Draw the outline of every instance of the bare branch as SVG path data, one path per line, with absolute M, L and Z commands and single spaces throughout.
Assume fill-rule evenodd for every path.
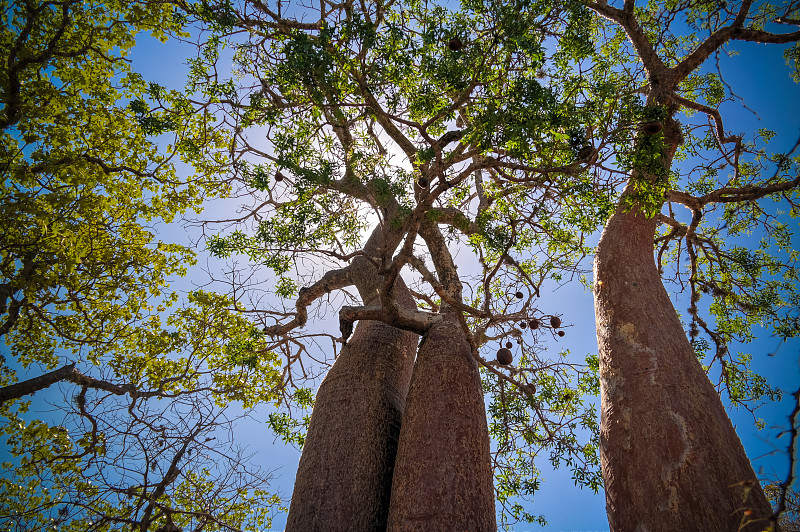
M 736 40 L 748 41 L 750 42 L 784 44 L 800 41 L 800 31 L 784 34 L 776 34 L 760 30 L 748 29 L 744 29 L 736 34 Z
M 323 22 L 308 23 L 304 23 L 294 20 L 282 18 L 281 13 L 276 13 L 269 9 L 266 4 L 258 0 L 251 0 L 250 4 L 263 13 L 272 18 L 274 22 L 268 22 L 263 20 L 253 21 L 248 26 L 256 25 L 263 27 L 285 31 L 294 29 L 299 30 L 320 30 L 323 26 Z
M 780 516 L 786 509 L 786 493 L 795 481 L 794 470 L 798 460 L 796 444 L 798 440 L 798 428 L 800 425 L 800 388 L 792 394 L 795 400 L 795 405 L 789 417 L 790 425 L 790 440 L 788 444 L 788 453 L 790 461 L 789 471 L 786 478 L 780 485 L 780 496 L 771 520 L 777 527 L 778 520 Z
M 698 210 L 709 204 L 716 203 L 730 203 L 756 200 L 775 193 L 784 192 L 800 186 L 800 176 L 794 179 L 766 185 L 746 185 L 739 187 L 723 187 L 700 197 L 694 197 L 685 192 L 672 190 L 667 192 L 666 197 L 667 201 L 684 204 L 693 211 Z
M 423 279 L 431 285 L 437 295 L 441 298 L 443 302 L 456 309 L 479 318 L 490 318 L 491 314 L 472 307 L 452 298 L 447 292 L 441 283 L 437 280 L 435 276 L 426 266 L 422 260 L 415 256 L 411 256 L 408 261 L 410 265 L 416 269 L 423 277 Z
M 75 368 L 75 364 L 73 363 L 48 373 L 24 381 L 0 388 L 0 404 L 28 395 L 33 394 L 58 382 L 67 381 L 84 387 L 106 391 L 116 395 L 130 394 L 133 398 L 142 398 L 153 397 L 162 395 L 161 391 L 142 392 L 137 390 L 135 386 L 131 384 L 120 385 L 91 377 L 85 375 Z
M 328 271 L 319 281 L 310 286 L 300 289 L 296 303 L 296 310 L 295 317 L 287 323 L 283 324 L 278 323 L 272 326 L 264 327 L 263 332 L 271 336 L 279 336 L 284 335 L 295 328 L 304 326 L 307 321 L 308 315 L 307 307 L 315 300 L 334 290 L 340 289 L 352 285 L 349 267 L 341 269 Z
M 691 100 L 679 96 L 675 93 L 672 98 L 677 102 L 691 109 L 705 113 L 714 121 L 716 128 L 716 138 L 721 151 L 725 154 L 723 144 L 728 143 L 734 143 L 734 161 L 731 163 L 738 175 L 738 166 L 742 145 L 742 137 L 733 135 L 725 136 L 723 123 L 721 115 L 718 110 Z

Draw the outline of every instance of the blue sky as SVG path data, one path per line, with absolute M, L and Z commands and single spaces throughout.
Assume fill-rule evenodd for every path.
M 722 61 L 726 79 L 752 112 L 737 101 L 726 105 L 724 112 L 727 127 L 734 131 L 750 132 L 763 127 L 777 131 L 778 135 L 771 145 L 775 151 L 789 149 L 800 135 L 800 88 L 792 82 L 782 56 L 782 47 L 773 45 L 739 44 L 740 55 Z M 754 355 L 753 368 L 770 378 L 771 383 L 786 392 L 783 402 L 762 407 L 757 413 L 768 425 L 761 432 L 754 427 L 752 416 L 745 410 L 729 411 L 756 470 L 763 470 L 763 477 L 784 479 L 787 471 L 786 438 L 778 439 L 777 434 L 788 425 L 787 417 L 791 409 L 791 394 L 800 384 L 800 368 L 798 364 L 800 341 L 784 343 L 762 330 L 757 340 L 744 348 Z M 536 465 L 543 471 L 545 480 L 530 512 L 544 514 L 550 523 L 545 530 L 607 530 L 603 494 L 575 488 L 567 471 L 551 471 L 545 457 Z M 540 307 L 553 314 L 563 314 L 568 325 L 567 335 L 556 347 L 570 349 L 578 358 L 597 351 L 592 296 L 576 282 L 552 292 L 543 291 Z M 187 71 L 185 58 L 193 52 L 191 48 L 174 42 L 162 44 L 143 37 L 131 57 L 134 69 L 144 75 L 145 79 L 173 88 L 182 88 Z M 274 488 L 287 498 L 290 494 L 299 453 L 280 444 L 264 446 L 268 429 L 263 423 L 240 428 L 240 441 L 259 449 L 257 460 L 277 472 Z M 683 298 L 677 300 L 677 308 L 684 309 L 689 303 Z M 275 529 L 282 529 L 284 517 L 275 520 Z M 538 529 L 532 525 L 516 527 L 518 531 Z M 186 238 L 180 230 L 170 234 L 176 238 Z

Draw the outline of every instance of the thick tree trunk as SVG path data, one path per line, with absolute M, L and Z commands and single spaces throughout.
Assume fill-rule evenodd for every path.
M 711 531 L 763 530 L 771 512 L 748 458 L 716 392 L 697 359 L 662 282 L 655 264 L 653 242 L 656 222 L 639 214 L 619 210 L 609 221 L 601 237 L 595 261 L 595 305 L 600 361 L 601 393 L 601 460 L 606 494 L 608 518 L 612 531 L 704 530 Z
M 425 336 L 418 352 L 401 433 L 392 488 L 388 531 L 417 531 L 466 530 L 475 532 L 496 530 L 493 483 L 487 422 L 478 367 L 455 316 L 450 315 L 442 322 L 433 326 Z
M 286 530 L 300 532 L 372 531 L 385 529 L 389 505 L 392 474 L 401 422 L 410 381 L 419 336 L 375 321 L 358 322 L 356 329 L 319 388 L 298 470 L 287 522 Z M 364 257 L 354 260 L 353 279 L 367 305 L 382 279 Z M 414 308 L 415 304 L 402 279 L 398 278 L 392 294 L 401 305 Z

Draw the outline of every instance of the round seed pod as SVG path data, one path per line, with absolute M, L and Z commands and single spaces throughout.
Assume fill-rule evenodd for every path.
M 519 291 L 518 290 L 515 294 L 515 297 L 518 299 L 522 299 L 524 296 L 523 292 Z
M 531 329 L 535 330 L 539 328 L 540 324 L 539 320 L 534 318 L 530 321 L 529 325 Z
M 559 337 L 561 337 L 565 336 L 565 331 L 561 330 L 560 329 L 557 333 Z
M 502 348 L 497 351 L 497 361 L 502 365 L 506 365 L 510 364 L 513 360 L 513 356 L 510 350 L 506 348 Z
M 551 316 L 550 321 L 551 326 L 554 328 L 559 328 L 561 325 L 561 320 L 559 317 L 555 316 Z
M 505 347 L 509 349 L 511 349 L 513 345 L 512 342 L 508 341 L 510 342 L 506 342 Z
M 649 121 L 642 124 L 641 130 L 644 134 L 649 136 L 654 135 L 662 131 L 664 125 L 659 121 Z
M 519 326 L 521 329 L 525 329 L 527 327 L 527 323 L 525 322 L 521 322 L 520 321 Z
M 278 182 L 282 181 L 286 178 L 285 177 L 282 173 L 278 171 L 275 175 L 275 181 Z
M 429 184 L 430 184 L 428 180 L 424 177 L 420 177 L 417 181 L 417 185 L 421 188 L 428 188 Z
M 452 51 L 459 51 L 463 48 L 463 44 L 461 40 L 457 37 L 453 37 L 448 43 L 448 48 Z

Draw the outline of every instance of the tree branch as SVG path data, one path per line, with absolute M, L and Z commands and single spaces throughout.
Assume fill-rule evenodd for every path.
M 744 29 L 736 34 L 735 39 L 744 41 L 762 43 L 785 44 L 800 41 L 800 31 L 797 31 L 785 34 L 776 34 L 760 30 L 750 29 Z
M 48 373 L 24 381 L 0 388 L 0 404 L 29 395 L 46 388 L 58 382 L 67 381 L 84 387 L 106 391 L 118 395 L 130 394 L 133 398 L 145 398 L 163 395 L 160 391 L 142 392 L 137 390 L 135 386 L 131 384 L 120 385 L 91 377 L 85 375 L 75 368 L 75 364 L 73 363 Z
M 738 176 L 738 166 L 742 143 L 742 137 L 733 135 L 725 136 L 723 123 L 721 115 L 718 110 L 682 97 L 673 93 L 673 98 L 676 102 L 689 108 L 706 114 L 713 119 L 716 127 L 716 139 L 722 153 L 727 157 L 724 150 L 723 144 L 728 143 L 734 143 L 734 160 L 732 163 Z
M 800 185 L 800 175 L 796 179 L 761 186 L 755 185 L 747 185 L 739 187 L 724 187 L 713 191 L 701 197 L 696 197 L 682 191 L 671 190 L 666 193 L 666 201 L 684 204 L 694 212 L 711 203 L 728 203 L 757 200 L 771 194 L 788 191 Z
M 635 49 L 651 79 L 651 85 L 654 77 L 658 77 L 667 70 L 666 67 L 650 42 L 635 16 L 633 7 L 635 2 L 626 0 L 623 11 L 612 7 L 605 3 L 597 2 L 588 4 L 588 7 L 602 16 L 622 26 L 629 40 Z
M 367 320 L 380 321 L 398 328 L 414 332 L 418 334 L 425 334 L 430 327 L 444 319 L 442 314 L 428 312 L 402 307 L 397 305 L 390 309 L 382 306 L 343 306 L 339 312 L 340 323 L 353 323 L 360 320 Z
M 178 465 L 188 447 L 195 439 L 200 432 L 204 428 L 202 424 L 198 424 L 195 429 L 184 442 L 182 446 L 173 458 L 168 469 L 163 478 L 156 487 L 149 498 L 147 506 L 145 508 L 140 524 L 140 531 L 147 532 L 151 521 L 150 517 L 158 499 L 164 494 L 167 486 L 173 483 L 181 472 Z
M 426 243 L 431 256 L 440 282 L 444 291 L 449 295 L 451 299 L 459 302 L 462 301 L 463 286 L 451 254 L 437 224 L 433 221 L 427 218 L 422 221 L 419 232 L 421 236 Z
M 447 292 L 442 285 L 428 269 L 422 260 L 417 257 L 412 255 L 407 262 L 421 274 L 423 278 L 434 290 L 437 295 L 441 298 L 443 302 L 458 310 L 479 318 L 490 318 L 491 314 L 472 307 L 452 298 Z
M 455 228 L 462 232 L 465 235 L 470 235 L 479 233 L 480 229 L 476 223 L 468 218 L 462 211 L 454 207 L 445 207 L 436 210 L 436 221 L 440 224 L 444 224 Z
M 323 22 L 305 23 L 294 20 L 282 18 L 281 14 L 271 11 L 264 3 L 259 0 L 250 0 L 250 4 L 254 6 L 258 10 L 272 18 L 276 22 L 267 22 L 263 20 L 258 20 L 257 23 L 271 29 L 275 29 L 285 31 L 294 29 L 299 30 L 320 30 L 323 26 Z
M 794 469 L 798 459 L 796 445 L 798 438 L 798 427 L 800 424 L 800 388 L 792 394 L 795 400 L 795 405 L 789 417 L 790 425 L 790 440 L 788 445 L 789 463 L 789 471 L 786 478 L 780 485 L 780 496 L 771 520 L 777 527 L 779 517 L 786 509 L 786 496 L 787 492 L 795 481 Z
M 340 289 L 353 284 L 350 278 L 350 266 L 337 270 L 333 270 L 326 272 L 322 278 L 310 286 L 306 287 L 300 289 L 296 303 L 296 309 L 295 318 L 284 324 L 278 324 L 264 327 L 263 332 L 271 336 L 280 336 L 285 334 L 295 328 L 304 326 L 307 321 L 308 315 L 307 307 L 315 300 L 334 290 Z

